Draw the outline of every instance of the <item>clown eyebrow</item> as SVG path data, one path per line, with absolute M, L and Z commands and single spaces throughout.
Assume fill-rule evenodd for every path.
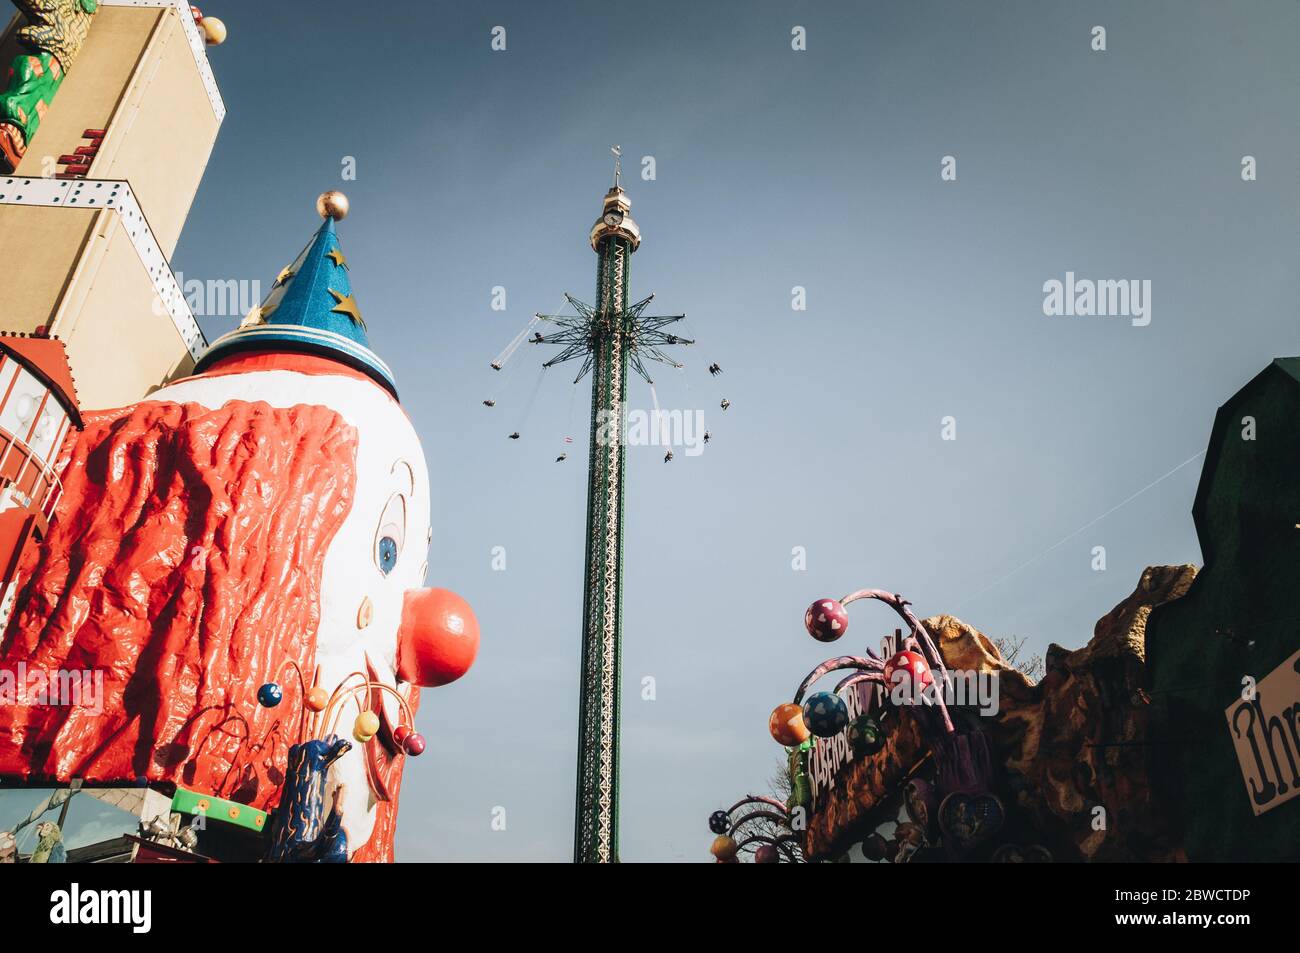
M 399 467 L 403 468 L 409 484 L 408 496 L 413 496 L 415 491 L 415 478 L 413 469 L 409 463 L 402 459 L 398 459 L 393 465 L 389 474 L 397 473 Z

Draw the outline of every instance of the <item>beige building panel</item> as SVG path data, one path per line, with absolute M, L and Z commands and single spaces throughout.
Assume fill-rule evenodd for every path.
M 30 333 L 47 326 L 58 309 L 65 290 L 72 280 L 99 213 L 95 210 L 36 206 L 0 205 L 0 259 L 5 277 L 0 287 L 0 330 Z M 0 195 L 8 188 L 0 178 Z M 136 270 L 143 271 L 137 255 Z
M 54 164 L 58 157 L 86 144 L 82 134 L 88 128 L 106 129 L 106 136 L 86 178 L 128 180 L 164 254 L 171 257 L 214 144 L 219 124 L 175 7 L 149 8 L 101 6 L 93 21 L 89 37 L 69 72 L 16 174 L 33 177 L 48 176 L 60 170 Z M 14 37 L 17 19 L 13 20 L 0 43 L 0 64 L 7 65 L 21 50 Z
M 50 330 L 65 341 L 83 409 L 100 409 L 133 403 L 170 378 L 191 371 L 194 363 L 169 314 L 157 305 L 156 290 L 115 212 L 99 211 L 91 237 L 61 303 Z
M 0 330 L 30 333 L 45 328 L 65 341 L 83 409 L 111 408 L 136 401 L 172 377 L 192 370 L 193 360 L 172 317 L 157 304 L 157 290 L 116 210 L 0 204 L 0 258 L 10 279 L 0 284 Z

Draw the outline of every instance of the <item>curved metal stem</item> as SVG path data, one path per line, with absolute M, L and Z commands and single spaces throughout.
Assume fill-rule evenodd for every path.
M 336 720 L 334 713 L 336 706 L 346 700 L 352 690 L 344 687 L 354 679 L 359 679 L 364 683 L 369 679 L 365 673 L 354 671 L 343 678 L 333 690 L 326 706 L 321 715 L 319 726 L 326 728 L 326 735 L 332 733 Z
M 345 703 L 350 698 L 361 692 L 368 692 L 373 689 L 377 688 L 390 694 L 397 699 L 406 724 L 414 727 L 414 718 L 408 703 L 404 697 L 392 687 L 380 682 L 368 681 L 364 684 L 355 686 L 342 693 L 338 699 L 340 703 Z M 334 721 L 329 724 L 329 734 L 336 733 L 338 714 L 334 714 Z
M 772 806 L 788 816 L 788 809 L 784 803 L 774 798 L 766 796 L 748 794 L 748 795 L 729 808 L 725 812 L 729 815 L 740 807 L 750 803 L 763 803 Z
M 883 685 L 883 673 L 872 671 L 865 672 L 859 671 L 842 678 L 835 686 L 834 692 L 838 694 L 844 690 L 857 684 L 868 682 L 873 682 Z
M 807 675 L 800 684 L 793 699 L 794 704 L 800 704 L 808 688 L 826 674 L 832 671 L 847 669 L 855 669 L 870 673 L 883 673 L 883 663 L 880 659 L 873 657 L 851 656 L 841 656 L 824 661 Z
M 840 601 L 844 606 L 859 599 L 870 598 L 883 602 L 893 608 L 908 625 L 910 634 L 905 647 L 919 649 L 934 675 L 941 679 L 944 689 L 950 684 L 950 678 L 939 651 L 922 624 L 910 608 L 911 603 L 898 594 L 876 589 L 862 589 L 849 594 Z M 946 733 L 952 734 L 955 730 L 941 692 L 938 692 L 936 701 Z
M 743 825 L 756 818 L 766 818 L 783 825 L 788 824 L 788 816 L 784 813 L 780 814 L 770 811 L 756 810 L 733 822 L 729 830 L 728 835 L 733 837 L 738 829 Z
M 843 606 L 860 599 L 869 598 L 881 601 L 893 608 L 907 624 L 912 638 L 918 643 L 931 668 L 942 673 L 946 671 L 942 657 L 925 629 L 910 607 L 911 603 L 898 594 L 876 589 L 864 589 L 853 592 L 840 600 Z

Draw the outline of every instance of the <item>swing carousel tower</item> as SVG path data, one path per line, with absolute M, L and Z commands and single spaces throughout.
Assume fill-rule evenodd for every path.
M 575 384 L 591 371 L 592 380 L 577 779 L 574 845 L 574 863 L 609 863 L 618 861 L 618 795 L 621 659 L 622 546 L 625 462 L 624 426 L 628 376 L 631 369 L 652 384 L 645 361 L 681 366 L 661 348 L 694 343 L 663 330 L 685 315 L 651 317 L 643 314 L 654 295 L 629 305 L 630 261 L 641 241 L 640 230 L 629 213 L 631 203 L 621 186 L 620 150 L 616 145 L 614 182 L 604 198 L 602 212 L 590 231 L 589 241 L 598 258 L 596 307 L 564 295 L 578 315 L 537 315 L 557 328 L 536 343 L 564 345 L 563 350 L 543 365 L 547 368 L 575 358 L 583 359 Z

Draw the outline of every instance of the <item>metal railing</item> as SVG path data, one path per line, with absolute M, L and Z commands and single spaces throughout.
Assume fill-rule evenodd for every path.
M 0 440 L 5 441 L 5 447 L 0 453 L 0 490 L 7 490 L 27 508 L 38 513 L 44 527 L 48 525 L 63 491 L 63 486 L 58 475 L 25 441 L 6 431 L 0 429 Z M 15 450 L 23 456 L 17 470 L 10 477 L 9 470 L 11 455 Z M 33 471 L 34 478 L 30 491 L 24 489 L 24 476 Z

